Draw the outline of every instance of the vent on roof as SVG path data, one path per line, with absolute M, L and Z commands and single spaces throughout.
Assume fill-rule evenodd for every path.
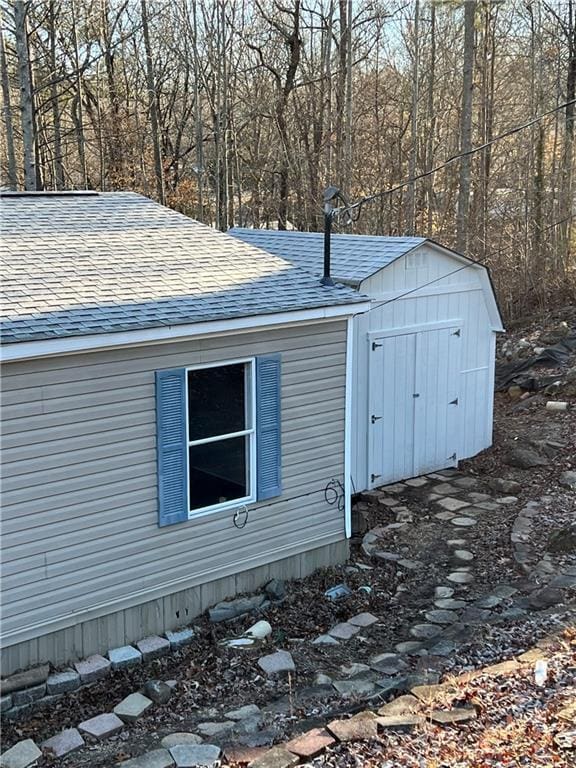
M 405 269 L 411 269 L 424 268 L 428 266 L 428 257 L 426 253 L 422 251 L 416 251 L 407 254 L 405 258 Z
M 0 190 L 0 197 L 5 198 L 39 197 L 83 197 L 87 196 L 91 197 L 100 195 L 98 191 L 90 190 L 49 191 L 22 191 Z

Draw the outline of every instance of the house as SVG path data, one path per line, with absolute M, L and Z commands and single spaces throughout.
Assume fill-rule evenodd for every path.
M 332 277 L 371 298 L 370 310 L 353 318 L 352 435 L 351 458 L 352 486 L 358 492 L 454 465 L 491 445 L 496 334 L 504 329 L 487 268 L 428 239 L 417 237 L 389 237 L 336 234 L 331 239 Z M 323 235 L 319 233 L 234 229 L 229 234 L 287 260 L 318 277 L 323 273 Z
M 58 664 L 99 653 L 181 626 L 224 597 L 256 588 L 272 577 L 297 577 L 346 559 L 350 524 L 351 316 L 369 308 L 361 294 L 347 287 L 324 288 L 315 277 L 282 258 L 203 225 L 134 193 L 4 193 L 1 200 L 3 288 L 2 407 L 2 674 L 46 660 Z M 345 489 L 344 511 L 325 487 L 340 488 Z

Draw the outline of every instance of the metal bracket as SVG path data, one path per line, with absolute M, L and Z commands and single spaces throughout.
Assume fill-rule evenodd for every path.
M 458 329 L 450 335 L 460 337 L 461 335 L 461 329 Z
M 371 474 L 371 481 L 372 483 L 378 478 L 382 476 L 379 474 Z
M 454 461 L 456 461 L 457 457 L 457 455 L 455 451 L 452 455 L 447 458 L 447 460 Z
M 459 403 L 459 399 L 458 397 L 448 403 L 451 405 L 458 405 Z
M 418 398 L 420 397 L 420 393 L 413 393 L 413 398 Z
M 372 346 L 372 351 L 374 351 L 378 348 L 382 347 L 383 345 L 376 342 L 372 342 L 371 348 Z
M 378 420 L 379 420 L 383 418 L 382 416 L 378 416 L 372 415 L 371 418 L 371 423 L 373 424 Z

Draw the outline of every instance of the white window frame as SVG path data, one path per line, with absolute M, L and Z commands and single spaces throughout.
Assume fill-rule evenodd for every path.
M 250 504 L 256 501 L 257 456 L 256 445 L 256 357 L 244 358 L 200 364 L 186 367 L 186 395 L 185 399 L 186 421 L 186 442 L 187 446 L 186 461 L 186 479 L 188 520 L 196 517 Z M 245 398 L 246 416 L 251 413 L 250 428 L 232 433 L 228 433 L 212 437 L 191 441 L 189 431 L 189 410 L 188 371 L 223 367 L 239 364 L 245 364 Z M 221 441 L 235 437 L 249 437 L 248 459 L 248 479 L 249 495 L 241 498 L 191 510 L 190 485 L 190 470 L 189 447 Z

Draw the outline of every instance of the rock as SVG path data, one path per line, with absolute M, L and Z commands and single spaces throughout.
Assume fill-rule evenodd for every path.
M 510 598 L 518 592 L 518 589 L 509 585 L 505 584 L 500 584 L 495 587 L 490 594 L 500 597 L 504 599 Z
M 458 647 L 456 643 L 450 640 L 442 639 L 429 648 L 428 652 L 430 656 L 434 656 L 447 657 L 453 654 L 453 653 Z
M 209 722 L 201 723 L 197 726 L 197 730 L 205 737 L 211 738 L 219 736 L 229 731 L 234 727 L 235 723 L 230 721 L 225 721 L 221 722 Z
M 461 562 L 471 562 L 474 558 L 474 554 L 467 550 L 458 549 L 453 551 L 453 555 L 455 559 Z
M 497 606 L 501 603 L 503 598 L 499 597 L 495 595 L 488 595 L 475 601 L 474 606 L 483 609 L 491 609 Z
M 145 683 L 143 691 L 145 695 L 155 703 L 159 705 L 163 705 L 167 703 L 171 697 L 172 693 L 172 688 L 165 682 L 157 680 L 150 680 Z
M 386 730 L 393 730 L 408 731 L 412 730 L 415 726 L 425 724 L 425 719 L 422 715 L 406 714 L 400 715 L 391 715 L 378 717 L 378 726 Z
M 375 691 L 376 687 L 374 683 L 368 680 L 358 679 L 354 679 L 350 680 L 333 681 L 333 686 L 341 696 L 347 697 L 354 696 L 364 696 L 372 694 Z
M 422 562 L 408 559 L 402 559 L 397 562 L 397 565 L 407 570 L 417 570 L 423 567 L 424 564 Z
M 401 692 L 407 691 L 408 682 L 408 678 L 401 676 L 396 676 L 392 677 L 386 677 L 375 681 L 379 689 L 378 694 L 379 698 L 386 696 L 390 693 L 403 691 Z
M 353 677 L 370 671 L 370 666 L 362 663 L 357 663 L 355 662 L 349 665 L 345 665 L 340 667 L 340 671 L 344 676 L 349 677 Z M 329 682 L 332 684 L 332 681 Z
M 364 612 L 359 614 L 358 614 L 349 619 L 347 623 L 351 624 L 358 627 L 363 628 L 371 626 L 379 621 L 379 618 L 368 612 Z
M 421 685 L 417 685 L 411 688 L 411 693 L 419 700 L 428 705 L 435 702 L 444 701 L 457 693 L 457 689 L 453 685 L 445 684 L 425 684 Z
M 273 579 L 265 585 L 264 589 L 266 593 L 272 600 L 279 601 L 283 600 L 286 594 L 286 589 L 284 581 L 279 579 Z
M 476 718 L 476 710 L 472 707 L 461 707 L 446 711 L 435 710 L 429 713 L 428 718 L 433 722 L 440 724 L 451 724 L 468 721 Z
M 260 716 L 261 712 L 260 708 L 254 704 L 250 704 L 242 707 L 238 709 L 226 712 L 224 716 L 229 720 L 236 721 L 240 721 L 251 717 Z
M 451 497 L 447 497 L 437 500 L 436 502 L 437 505 L 450 512 L 456 512 L 460 510 L 470 506 L 470 503 Z
M 463 600 L 449 598 L 435 600 L 434 604 L 438 609 L 452 611 L 467 608 L 467 602 Z
M 158 636 L 149 636 L 137 642 L 136 646 L 142 655 L 143 660 L 145 661 L 161 657 L 170 652 L 170 642 L 165 638 Z
M 555 589 L 565 589 L 570 588 L 576 586 L 576 575 L 566 574 L 560 574 L 555 577 L 549 582 L 549 587 Z
M 458 515 L 455 512 L 443 511 L 433 515 L 434 518 L 443 521 L 449 521 Z
M 299 736 L 292 739 L 285 744 L 285 748 L 302 759 L 307 760 L 313 758 L 327 748 L 335 744 L 335 740 L 329 732 L 322 728 L 315 728 Z
M 440 633 L 442 629 L 438 626 L 433 624 L 418 624 L 413 626 L 410 630 L 410 634 L 414 637 L 421 639 L 430 639 L 434 637 Z
M 458 620 L 458 614 L 453 611 L 444 609 L 426 611 L 425 617 L 428 621 L 437 624 L 451 624 Z
M 565 471 L 559 476 L 559 481 L 560 485 L 571 490 L 576 490 L 576 471 Z
M 473 582 L 474 578 L 472 574 L 465 572 L 457 571 L 448 575 L 447 578 L 451 582 L 459 584 L 469 584 Z
M 208 611 L 210 620 L 216 623 L 232 619 L 237 617 L 260 609 L 266 601 L 266 595 L 256 595 L 249 598 L 240 598 L 230 601 L 226 601 L 219 603 Z
M 331 686 L 333 682 L 333 678 L 319 671 L 314 678 L 314 686 Z
M 79 675 L 83 684 L 104 678 L 109 674 L 111 667 L 111 662 L 107 659 L 98 654 L 96 654 L 76 663 L 75 662 L 74 667 Z
M 133 758 L 116 764 L 116 768 L 174 768 L 175 763 L 167 749 L 157 749 Z
M 296 671 L 293 659 L 289 652 L 281 650 L 269 655 L 262 657 L 258 660 L 258 664 L 263 671 L 269 676 L 283 674 Z
M 152 700 L 139 693 L 132 693 L 122 700 L 119 704 L 114 707 L 113 712 L 124 722 L 134 722 L 140 718 L 153 704 Z
M 232 745 L 225 745 L 223 748 L 225 757 L 229 764 L 236 765 L 237 763 L 244 764 L 250 764 L 258 758 L 263 756 L 268 750 L 268 747 L 256 746 L 248 746 L 241 744 L 236 744 Z
M 518 502 L 518 497 L 514 496 L 503 496 L 505 497 L 500 497 L 495 500 L 496 504 L 507 506 L 515 504 Z
M 170 748 L 169 752 L 176 764 L 176 768 L 194 768 L 198 767 L 207 768 L 216 768 L 220 756 L 221 750 L 219 746 L 208 744 L 202 744 L 198 745 L 190 744 L 181 744 Z
M 561 603 L 563 599 L 562 593 L 557 589 L 549 587 L 544 587 L 537 590 L 530 595 L 528 601 L 530 608 L 537 610 L 543 610 L 554 606 Z
M 117 715 L 113 713 L 105 713 L 89 719 L 79 724 L 77 729 L 97 740 L 102 740 L 111 736 L 119 732 L 123 727 L 123 723 Z
M 520 666 L 514 658 L 513 659 L 485 667 L 481 670 L 480 674 L 492 677 L 497 677 L 515 673 L 520 669 Z
M 339 741 L 344 742 L 375 739 L 377 738 L 377 717 L 373 712 L 362 712 L 347 720 L 334 720 L 327 724 L 327 728 Z
M 356 626 L 347 622 L 335 625 L 328 633 L 330 636 L 339 640 L 349 640 L 360 631 L 360 627 Z
M 521 484 L 516 481 L 500 478 L 489 478 L 488 481 L 489 486 L 495 491 L 500 493 L 516 495 L 522 490 Z
M 81 683 L 80 677 L 78 673 L 72 670 L 65 670 L 65 671 L 52 674 L 48 677 L 46 685 L 48 694 L 54 695 L 71 691 L 78 689 Z
M 396 652 L 407 655 L 417 655 L 421 652 L 424 647 L 423 643 L 416 641 L 406 641 L 398 644 L 395 647 Z
M 574 524 L 555 530 L 549 537 L 547 546 L 548 552 L 559 553 L 569 553 L 576 550 L 576 525 Z
M 439 495 L 444 496 L 450 496 L 451 494 L 458 493 L 458 489 L 448 483 L 444 482 L 439 484 L 432 487 L 432 492 Z
M 504 462 L 511 466 L 517 467 L 523 469 L 528 469 L 540 466 L 548 466 L 549 460 L 538 453 L 532 448 L 520 446 L 514 446 L 504 457 Z
M 0 764 L 1 768 L 26 768 L 36 763 L 37 760 L 42 757 L 42 753 L 35 743 L 32 739 L 27 739 L 17 743 L 1 755 L 0 760 Z
M 509 397 L 513 400 L 518 400 L 523 396 L 524 390 L 520 386 L 516 385 L 512 385 L 507 390 Z
M 291 768 L 299 763 L 299 757 L 282 747 L 274 747 L 265 753 L 260 757 L 258 757 L 249 764 L 249 768 Z
M 8 694 L 0 697 L 0 712 L 5 712 L 10 709 L 11 709 L 12 705 L 12 696 Z
M 41 744 L 42 749 L 51 751 L 55 757 L 61 757 L 82 747 L 85 745 L 84 740 L 76 728 L 70 728 L 63 731 L 51 738 Z
M 418 488 L 428 484 L 429 480 L 425 477 L 418 477 L 410 479 L 404 481 L 405 485 Z
M 439 599 L 449 598 L 453 596 L 454 592 L 453 588 L 442 586 L 436 586 L 434 592 L 434 596 Z
M 191 644 L 195 636 L 194 629 L 186 628 L 175 631 L 165 631 L 165 637 L 170 643 L 171 648 L 174 649 L 182 647 Z
M 46 692 L 46 684 L 42 684 L 19 691 L 15 691 L 12 695 L 13 706 L 20 706 L 33 703 L 33 702 L 38 701 L 44 697 Z
M 405 670 L 408 666 L 398 653 L 384 653 L 373 657 L 370 661 L 370 667 L 374 670 L 384 675 L 391 676 L 399 673 Z
M 338 645 L 339 641 L 329 635 L 320 635 L 312 641 L 312 644 L 317 645 Z
M 139 650 L 138 650 L 132 646 L 125 646 L 113 649 L 110 649 L 107 654 L 113 670 L 131 667 L 142 663 L 142 655 Z
M 50 668 L 48 664 L 33 667 L 22 672 L 19 672 L 1 680 L 0 687 L 2 695 L 6 695 L 15 691 L 37 686 L 45 683 L 50 672 Z
M 421 705 L 417 698 L 411 694 L 405 694 L 384 705 L 377 711 L 380 716 L 391 716 L 408 714 L 412 714 L 419 711 L 421 707 Z
M 460 620 L 465 624 L 481 624 L 487 622 L 492 614 L 490 610 L 482 609 L 475 606 L 469 606 L 463 613 Z
M 468 517 L 455 517 L 450 521 L 452 525 L 459 527 L 470 527 L 474 526 L 478 523 L 474 518 Z
M 170 749 L 172 747 L 180 745 L 197 745 L 202 743 L 202 738 L 196 734 L 188 732 L 177 732 L 175 733 L 165 736 L 161 741 L 161 745 L 166 749 Z
M 261 620 L 250 627 L 244 634 L 256 640 L 263 640 L 272 634 L 272 628 L 269 622 L 264 620 Z

